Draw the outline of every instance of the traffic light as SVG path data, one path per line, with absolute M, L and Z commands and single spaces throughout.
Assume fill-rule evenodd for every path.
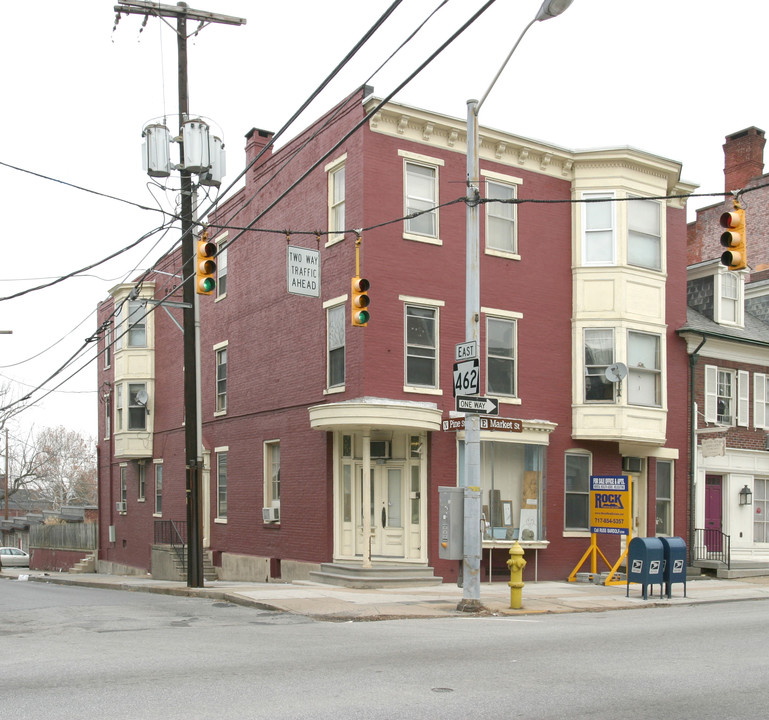
M 217 252 L 216 244 L 207 240 L 207 233 L 204 233 L 197 243 L 196 272 L 196 293 L 204 295 L 212 295 L 216 286 L 216 275 L 217 265 L 214 259 Z
M 367 279 L 356 276 L 352 278 L 351 286 L 352 290 L 351 296 L 352 312 L 352 326 L 366 326 L 370 318 L 370 313 L 367 309 L 370 303 L 370 299 L 368 292 L 370 284 Z
M 727 249 L 721 256 L 721 263 L 731 270 L 739 270 L 747 268 L 746 236 L 745 227 L 745 211 L 735 203 L 735 210 L 723 213 L 720 218 L 720 225 L 726 229 L 722 234 L 720 239 L 721 245 Z

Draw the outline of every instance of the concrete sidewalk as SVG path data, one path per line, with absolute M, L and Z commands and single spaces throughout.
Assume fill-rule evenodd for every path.
M 100 574 L 74 574 L 37 571 L 24 568 L 3 568 L 0 578 L 12 581 L 29 581 L 206 598 L 269 610 L 281 611 L 329 621 L 363 621 L 417 618 L 466 617 L 470 614 L 457 609 L 464 592 L 454 584 L 445 584 L 393 589 L 353 589 L 309 582 L 279 583 L 255 583 L 222 581 L 206 582 L 204 588 L 190 588 L 181 582 L 155 580 L 148 576 L 124 576 Z M 685 598 L 683 583 L 673 584 L 672 599 L 660 598 L 660 585 L 650 588 L 646 601 L 639 585 L 631 583 L 628 596 L 626 585 L 607 586 L 584 582 L 530 582 L 524 586 L 522 609 L 510 609 L 510 589 L 506 583 L 482 583 L 479 593 L 484 615 L 522 616 L 549 613 L 585 612 L 763 599 L 769 599 L 769 576 L 725 580 L 700 576 L 688 580 Z

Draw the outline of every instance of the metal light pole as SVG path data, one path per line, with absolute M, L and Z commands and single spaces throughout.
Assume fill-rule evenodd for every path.
M 479 204 L 480 192 L 478 115 L 480 108 L 527 31 L 536 22 L 546 20 L 561 14 L 570 6 L 573 0 L 544 0 L 536 16 L 524 29 L 480 101 L 472 99 L 467 101 L 467 154 L 466 279 L 466 341 L 480 342 L 480 226 Z M 480 565 L 482 545 L 481 532 L 480 461 L 480 415 L 468 412 L 465 421 L 464 484 L 465 490 L 464 526 L 463 597 L 458 609 L 472 610 L 480 607 Z

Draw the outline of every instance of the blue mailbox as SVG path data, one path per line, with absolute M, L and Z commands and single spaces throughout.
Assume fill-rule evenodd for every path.
M 647 589 L 649 585 L 660 584 L 660 597 L 662 597 L 664 551 L 662 541 L 658 538 L 638 537 L 631 540 L 628 547 L 627 571 L 627 586 L 626 595 L 629 596 L 629 582 L 636 582 L 641 584 L 643 589 L 643 599 L 648 599 Z
M 660 537 L 663 547 L 664 564 L 663 573 L 663 577 L 665 585 L 666 597 L 671 599 L 672 593 L 672 583 L 681 581 L 684 585 L 684 597 L 686 597 L 686 564 L 687 550 L 685 541 L 680 537 Z

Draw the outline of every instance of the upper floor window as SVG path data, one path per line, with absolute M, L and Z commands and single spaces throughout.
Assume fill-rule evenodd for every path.
M 437 308 L 408 304 L 405 306 L 406 364 L 405 372 L 406 378 L 406 385 L 411 386 L 436 387 L 438 374 L 437 365 L 438 361 L 437 344 Z
M 404 229 L 405 236 L 411 239 L 435 243 L 439 243 L 439 216 L 437 207 L 439 203 L 439 167 L 444 164 L 443 160 L 400 150 L 399 155 L 404 158 L 404 213 L 406 217 Z
M 122 431 L 123 427 L 123 384 L 116 384 L 115 388 L 116 392 L 115 415 L 115 428 L 117 432 Z
M 591 456 L 583 453 L 566 453 L 565 457 L 564 510 L 564 530 L 572 530 L 585 531 L 589 530 L 589 520 L 590 472 Z
M 661 406 L 661 378 L 660 337 L 656 335 L 633 331 L 628 331 L 628 403 L 637 405 L 654 406 Z
M 742 274 L 724 269 L 716 274 L 715 279 L 717 290 L 717 301 L 716 322 L 743 325 L 743 279 Z
M 127 347 L 146 347 L 147 343 L 146 324 L 146 317 L 147 313 L 145 305 L 142 301 L 136 301 L 130 300 L 126 303 L 128 312 L 126 326 L 121 328 L 121 334 L 127 333 Z
M 154 465 L 154 513 L 158 515 L 162 513 L 162 495 L 163 473 L 163 463 L 156 461 Z
M 227 448 L 216 448 L 217 468 L 217 518 L 227 518 L 227 471 L 228 455 Z
M 329 172 L 329 240 L 336 239 L 340 239 L 346 226 L 345 208 L 346 202 L 346 169 L 344 164 L 338 165 Z
M 516 339 L 516 321 L 494 317 L 488 317 L 486 325 L 487 363 L 487 389 L 490 394 L 516 396 L 516 365 L 515 361 Z
M 104 350 L 104 369 L 111 367 L 112 357 L 112 347 L 113 339 L 112 324 L 110 321 L 105 328 L 104 341 L 105 339 Z
M 217 245 L 218 249 L 216 257 L 217 270 L 216 285 L 216 293 L 218 299 L 226 295 L 227 291 L 228 265 L 227 267 L 228 257 L 228 247 L 222 242 L 218 240 Z
M 629 264 L 654 270 L 661 270 L 661 235 L 660 224 L 661 206 L 658 201 L 635 199 L 630 199 L 627 203 L 628 225 L 627 251 Z
M 144 461 L 138 461 L 137 466 L 137 475 L 138 489 L 137 496 L 138 500 L 145 501 L 146 485 L 146 466 Z
M 264 507 L 273 507 L 280 504 L 280 440 L 264 442 Z
M 339 304 L 327 308 L 327 384 L 329 388 L 345 385 L 345 305 Z
M 583 193 L 583 199 L 587 201 L 583 205 L 583 247 L 582 252 L 584 265 L 612 265 L 616 263 L 614 193 Z
M 606 371 L 609 366 L 614 363 L 614 334 L 612 328 L 584 329 L 584 357 L 585 391 L 585 402 L 614 401 L 614 386 L 605 375 Z
M 516 207 L 511 201 L 515 199 L 516 189 L 514 185 L 495 181 L 487 180 L 486 187 L 486 198 L 491 201 L 485 204 L 486 212 L 486 248 L 489 249 L 512 254 L 517 252 L 516 233 Z
M 225 343 L 223 346 L 215 347 L 216 383 L 216 413 L 225 413 L 227 409 L 227 347 Z
M 766 428 L 769 424 L 769 375 L 761 373 L 754 373 L 753 378 L 754 383 L 753 388 L 754 428 Z
M 147 402 L 146 383 L 128 383 L 128 430 L 146 430 Z

